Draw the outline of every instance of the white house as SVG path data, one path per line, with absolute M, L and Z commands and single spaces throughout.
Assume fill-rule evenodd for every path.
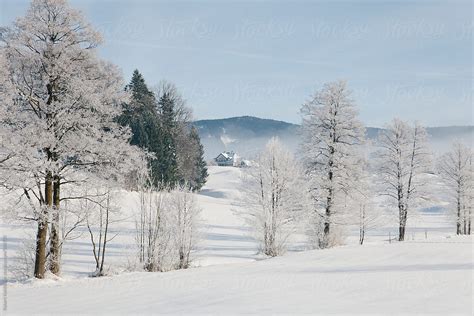
M 228 152 L 227 151 L 221 153 L 214 159 L 218 166 L 237 166 L 239 162 L 238 156 L 232 151 Z

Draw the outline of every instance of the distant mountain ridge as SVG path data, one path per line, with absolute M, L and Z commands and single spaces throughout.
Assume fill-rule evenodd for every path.
M 287 130 L 295 130 L 299 128 L 299 125 L 277 120 L 259 118 L 251 116 L 241 116 L 239 117 L 234 117 L 221 119 L 199 120 L 194 123 L 197 128 L 204 133 L 213 133 L 218 130 L 223 128 L 226 129 L 232 129 L 236 128 L 241 130 L 245 130 L 251 134 L 260 134 L 271 135 Z
M 219 153 L 225 150 L 232 150 L 244 157 L 251 158 L 257 154 L 271 137 L 277 136 L 291 151 L 297 151 L 300 142 L 299 125 L 277 120 L 260 118 L 249 116 L 242 116 L 220 119 L 198 120 L 194 122 L 194 126 L 198 129 L 205 151 L 206 159 L 214 158 Z M 435 151 L 445 151 L 455 139 L 472 144 L 474 139 L 474 126 L 447 126 L 445 127 L 428 127 L 427 131 L 430 136 L 430 141 L 432 146 Z M 375 139 L 382 128 L 367 127 L 367 137 L 370 139 Z

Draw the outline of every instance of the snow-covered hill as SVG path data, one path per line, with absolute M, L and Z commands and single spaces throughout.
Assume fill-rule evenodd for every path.
M 299 125 L 293 124 L 286 122 L 247 116 L 221 119 L 207 120 L 199 120 L 194 123 L 198 130 L 205 149 L 205 153 L 206 159 L 214 158 L 220 152 L 226 150 L 232 150 L 247 158 L 253 158 L 258 152 L 262 150 L 266 142 L 272 137 L 277 136 L 290 150 L 297 151 L 300 142 L 299 129 Z M 454 140 L 458 140 L 472 144 L 474 143 L 474 126 L 451 126 L 447 127 L 428 127 L 427 130 L 432 148 L 436 152 L 441 152 L 446 151 Z M 375 139 L 379 132 L 380 128 L 367 127 L 367 137 L 370 139 Z
M 263 149 L 265 145 L 271 137 L 278 137 L 292 150 L 296 150 L 298 145 L 298 132 L 299 126 L 297 125 L 285 122 L 247 116 L 222 119 L 208 120 L 201 120 L 194 123 L 198 130 L 200 135 L 201 141 L 204 147 L 206 159 L 210 159 L 216 157 L 219 152 L 226 150 L 231 150 L 237 152 L 242 156 L 248 158 L 253 158 L 257 153 Z
M 388 243 L 388 235 L 396 233 L 395 221 L 368 233 L 364 247 L 357 245 L 357 229 L 349 230 L 348 245 L 327 250 L 300 252 L 291 251 L 283 257 L 265 260 L 257 254 L 257 246 L 247 226 L 234 212 L 239 194 L 241 169 L 229 167 L 209 167 L 209 181 L 197 197 L 202 211 L 202 232 L 203 240 L 194 256 L 194 268 L 164 273 L 124 272 L 127 263 L 135 257 L 132 209 L 137 202 L 135 193 L 122 194 L 125 221 L 115 226 L 113 231 L 120 234 L 109 244 L 107 262 L 111 276 L 93 279 L 86 276 L 95 269 L 88 234 L 66 243 L 64 250 L 62 278 L 58 280 L 52 279 L 10 285 L 8 293 L 9 311 L 15 314 L 48 313 L 111 313 L 231 314 L 240 313 L 271 314 L 278 313 L 292 314 L 299 313 L 409 313 L 472 314 L 473 238 L 451 237 L 455 225 L 444 212 L 422 212 L 410 220 L 407 234 L 408 241 L 401 243 Z M 34 227 L 9 223 L 1 226 L 1 233 L 8 235 L 8 252 L 10 268 L 17 264 L 23 243 L 33 240 Z

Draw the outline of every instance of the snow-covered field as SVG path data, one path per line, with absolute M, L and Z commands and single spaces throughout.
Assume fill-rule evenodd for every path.
M 408 242 L 401 244 L 370 245 L 363 247 L 343 247 L 334 249 L 293 254 L 280 258 L 249 263 L 239 263 L 163 273 L 132 273 L 118 276 L 67 282 L 49 281 L 28 285 L 16 286 L 9 291 L 10 311 L 21 313 L 77 313 L 162 313 L 185 314 L 221 314 L 252 313 L 256 314 L 337 313 L 384 313 L 388 314 L 403 313 L 436 313 L 445 315 L 454 314 L 472 314 L 472 240 L 458 238 L 451 240 L 440 240 L 429 242 Z
M 442 212 L 422 212 L 410 221 L 406 243 L 388 243 L 389 232 L 394 237 L 396 233 L 395 225 L 387 225 L 369 233 L 364 246 L 357 245 L 357 230 L 351 230 L 346 246 L 325 250 L 289 253 L 281 258 L 262 260 L 257 254 L 257 247 L 248 228 L 233 212 L 235 200 L 239 193 L 239 169 L 233 168 L 211 167 L 209 182 L 197 198 L 202 210 L 202 224 L 203 240 L 194 256 L 195 268 L 163 273 L 123 272 L 134 258 L 134 221 L 130 211 L 136 202 L 133 194 L 123 194 L 124 220 L 115 228 L 119 235 L 109 244 L 107 259 L 110 276 L 99 278 L 86 278 L 87 274 L 94 270 L 94 263 L 87 234 L 66 244 L 64 249 L 62 278 L 9 284 L 8 293 L 8 311 L 14 314 L 49 313 L 89 313 L 94 314 L 111 313 L 234 314 L 238 313 L 269 314 L 320 313 L 358 313 L 397 314 L 404 313 L 473 314 L 473 238 L 452 236 L 454 227 L 449 217 Z M 34 229 L 28 226 L 8 223 L 1 226 L 1 233 L 8 236 L 9 261 L 11 266 L 19 264 L 16 260 L 25 242 L 34 235 Z

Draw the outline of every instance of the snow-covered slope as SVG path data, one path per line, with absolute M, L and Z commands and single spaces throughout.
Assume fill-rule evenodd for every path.
M 197 196 L 198 205 L 202 209 L 201 218 L 201 233 L 202 241 L 198 244 L 198 249 L 193 255 L 193 265 L 197 266 L 252 261 L 257 258 L 257 246 L 250 234 L 249 229 L 234 212 L 237 208 L 235 204 L 239 191 L 241 169 L 229 167 L 209 167 L 210 176 L 206 185 Z M 129 192 L 121 192 L 120 196 L 122 209 L 121 213 L 117 218 L 122 219 L 112 225 L 110 234 L 117 235 L 107 246 L 107 253 L 106 264 L 111 274 L 127 268 L 135 259 L 136 255 L 134 226 L 137 211 L 139 206 L 139 198 L 137 193 Z M 63 248 L 62 263 L 62 278 L 70 278 L 85 277 L 93 271 L 95 266 L 89 234 L 86 227 L 78 227 L 76 231 L 77 239 L 66 241 Z M 34 223 L 3 222 L 0 226 L 0 232 L 8 237 L 9 260 L 11 267 L 22 266 L 25 260 L 22 258 L 26 248 L 34 249 L 34 240 L 36 228 Z M 11 271 L 10 279 L 19 277 L 17 271 Z
M 249 228 L 244 223 L 235 213 L 237 209 L 236 203 L 239 194 L 240 180 L 240 169 L 231 167 L 218 167 L 214 166 L 209 168 L 209 178 L 207 183 L 198 196 L 198 201 L 202 210 L 203 240 L 200 245 L 194 264 L 199 266 L 226 263 L 249 261 L 255 260 L 257 249 L 257 245 L 251 236 Z
M 52 281 L 14 287 L 9 290 L 9 308 L 12 313 L 88 313 L 92 314 L 101 313 L 120 314 L 131 313 L 202 314 L 323 314 L 333 313 L 350 314 L 433 314 L 448 315 L 457 314 L 472 315 L 472 278 L 473 274 L 472 239 L 456 238 L 449 240 L 433 240 L 429 242 L 406 242 L 402 244 L 382 244 L 359 247 L 355 246 L 293 254 L 280 258 L 255 262 L 207 267 L 163 273 L 134 273 L 118 276 L 67 282 Z

